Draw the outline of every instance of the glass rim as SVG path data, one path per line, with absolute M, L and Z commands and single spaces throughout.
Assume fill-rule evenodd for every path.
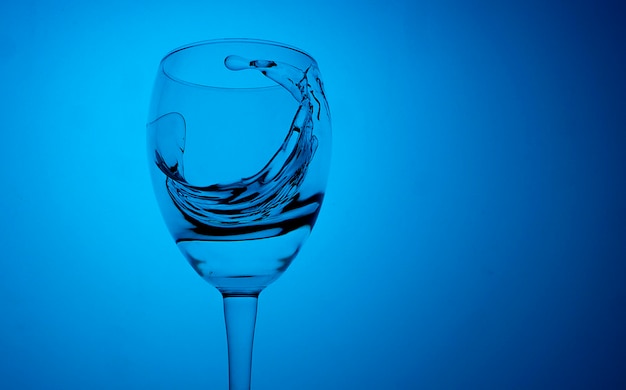
M 176 77 L 166 70 L 164 64 L 167 59 L 180 52 L 198 47 L 216 44 L 229 43 L 244 43 L 258 44 L 279 47 L 296 52 L 304 56 L 310 60 L 312 65 L 318 66 L 317 61 L 307 52 L 297 47 L 280 42 L 268 40 L 252 38 L 220 38 L 216 39 L 203 40 L 190 43 L 180 46 L 170 51 L 162 57 L 159 66 L 165 76 L 173 81 L 190 86 L 212 89 L 223 90 L 255 90 L 279 88 L 279 85 L 274 85 L 255 87 L 227 87 L 204 84 L 196 83 Z

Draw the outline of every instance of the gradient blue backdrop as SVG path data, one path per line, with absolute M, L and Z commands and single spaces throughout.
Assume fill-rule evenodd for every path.
M 261 295 L 254 354 L 254 389 L 617 389 L 626 387 L 626 205 L 626 99 L 624 6 L 602 1 L 429 2 L 349 1 L 236 2 L 216 1 L 4 1 L 0 7 L 0 172 L 0 389 L 227 389 L 225 332 L 220 294 L 195 275 L 177 250 L 161 221 L 151 190 L 145 158 L 145 122 L 153 78 L 161 56 L 187 42 L 224 37 L 252 37 L 287 42 L 311 52 L 321 65 L 334 122 L 333 165 L 325 204 L 314 233 L 288 272 Z

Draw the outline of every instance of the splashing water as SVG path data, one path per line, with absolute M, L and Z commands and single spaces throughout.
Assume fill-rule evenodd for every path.
M 319 193 L 302 200 L 300 190 L 318 146 L 318 140 L 314 132 L 314 123 L 319 120 L 321 111 L 327 110 L 321 79 L 315 65 L 303 70 L 288 64 L 267 60 L 250 60 L 233 55 L 225 58 L 224 65 L 232 71 L 255 69 L 287 90 L 300 103 L 284 142 L 265 166 L 255 174 L 236 182 L 201 186 L 195 186 L 187 182 L 184 175 L 184 162 L 186 127 L 185 117 L 177 112 L 167 113 L 147 125 L 154 141 L 155 163 L 166 177 L 165 184 L 169 196 L 186 221 L 193 225 L 191 232 L 215 240 L 258 238 L 282 235 L 306 225 L 312 227 L 320 208 L 323 194 Z M 181 235 L 174 238 L 179 242 L 191 238 Z

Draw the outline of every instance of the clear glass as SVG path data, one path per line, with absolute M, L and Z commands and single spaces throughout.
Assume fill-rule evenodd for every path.
M 172 51 L 160 63 L 153 91 L 147 127 L 147 149 L 153 186 L 163 218 L 180 251 L 199 275 L 219 290 L 223 295 L 229 355 L 229 386 L 231 390 L 250 389 L 252 351 L 258 294 L 288 268 L 313 228 L 323 200 L 330 160 L 331 140 L 330 114 L 317 62 L 303 51 L 280 43 L 245 39 L 227 39 L 195 43 Z

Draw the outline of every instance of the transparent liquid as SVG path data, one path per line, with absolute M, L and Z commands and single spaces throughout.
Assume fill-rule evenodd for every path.
M 176 112 L 167 113 L 148 124 L 148 146 L 154 153 L 154 163 L 158 170 L 152 169 L 155 191 L 166 223 L 179 248 L 197 273 L 223 292 L 234 294 L 257 293 L 283 273 L 294 258 L 313 227 L 323 201 L 323 192 L 303 194 L 301 190 L 318 147 L 318 140 L 314 130 L 322 112 L 326 115 L 328 110 L 319 75 L 315 66 L 302 70 L 287 64 L 264 60 L 247 60 L 237 56 L 228 56 L 223 63 L 232 71 L 254 69 L 261 72 L 290 92 L 299 105 L 283 143 L 268 162 L 253 175 L 231 183 L 218 183 L 207 186 L 196 186 L 186 181 L 184 171 L 184 157 L 187 125 L 183 114 Z
M 251 292 L 259 292 L 282 274 L 291 263 L 300 249 L 302 243 L 309 234 L 310 230 L 306 226 L 286 234 L 261 239 L 251 240 L 220 241 L 204 240 L 179 241 L 178 247 L 185 255 L 189 262 L 199 275 L 212 284 L 218 287 L 222 293 L 233 294 Z

